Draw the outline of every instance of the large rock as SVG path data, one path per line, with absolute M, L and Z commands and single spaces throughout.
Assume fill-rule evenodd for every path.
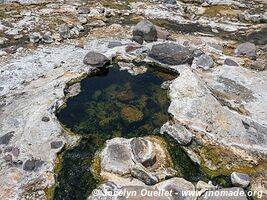
M 133 158 L 131 153 L 131 149 L 129 147 L 129 142 L 127 139 L 121 138 L 115 138 L 115 139 L 107 141 L 107 142 L 106 146 L 101 155 L 102 159 L 101 164 L 103 170 L 116 174 L 122 175 L 129 174 L 131 170 L 135 163 L 133 162 Z
M 166 133 L 168 134 L 176 140 L 179 144 L 184 145 L 188 145 L 191 141 L 193 136 L 192 133 L 183 126 L 177 123 L 172 125 L 168 122 L 162 126 L 161 129 L 161 134 Z
M 191 63 L 192 61 L 192 52 L 188 49 L 190 48 L 184 47 L 184 46 L 172 43 L 163 43 L 159 44 L 153 45 L 150 53 L 149 56 L 154 59 L 160 62 L 167 64 L 174 65 L 178 65 L 186 63 Z
M 157 184 L 156 186 L 155 184 L 155 188 L 160 189 L 158 190 L 172 191 L 172 198 L 175 200 L 195 200 L 195 197 L 189 196 L 190 195 L 186 196 L 182 193 L 190 191 L 194 193 L 195 189 L 194 185 L 190 182 L 182 178 L 173 178 L 168 180 L 167 180 Z
M 264 125 L 267 113 L 261 109 L 266 106 L 266 95 L 262 97 L 262 91 L 266 91 L 266 87 L 264 75 L 259 74 L 255 80 L 250 71 L 241 67 L 232 67 L 226 66 L 215 70 L 202 76 L 203 80 L 198 77 L 186 66 L 179 66 L 179 70 L 180 76 L 175 79 L 170 86 L 170 95 L 171 103 L 168 111 L 173 117 L 177 121 L 182 124 L 186 124 L 188 129 L 194 132 L 194 139 L 202 143 L 207 144 L 211 141 L 221 147 L 221 151 L 228 149 L 224 157 L 220 156 L 213 159 L 217 155 L 210 151 L 213 154 L 198 154 L 205 160 L 204 164 L 211 169 L 223 169 L 227 166 L 247 166 L 250 161 L 257 161 L 264 158 L 257 153 L 248 158 L 247 155 L 256 152 L 260 152 L 264 155 L 267 155 L 266 144 L 267 146 L 266 126 Z M 249 118 L 240 114 L 227 107 L 227 103 L 230 98 L 244 103 L 245 107 L 252 113 Z M 223 86 L 217 99 L 214 92 L 213 95 L 210 90 L 211 88 L 217 89 Z M 223 76 L 221 83 L 217 82 L 215 78 L 219 76 Z M 256 99 L 254 95 L 258 95 Z M 234 79 L 239 81 L 233 81 Z M 252 89 L 252 83 L 254 86 Z
M 231 175 L 231 181 L 234 186 L 245 188 L 249 186 L 248 185 L 250 184 L 250 179 L 248 175 L 246 174 L 235 172 L 234 171 Z
M 235 187 L 233 188 L 229 188 L 217 190 L 208 191 L 203 194 L 199 199 L 200 200 L 247 200 L 246 194 L 244 190 L 241 188 Z
M 143 41 L 150 42 L 156 41 L 157 39 L 157 34 L 156 27 L 149 21 L 144 19 L 144 20 L 141 21 L 134 27 L 133 32 L 133 40 L 140 44 L 143 44 Z
M 83 59 L 84 64 L 91 65 L 91 66 L 100 68 L 106 66 L 104 65 L 108 64 L 109 60 L 106 56 L 100 53 L 94 52 L 95 51 L 91 51 L 89 52 L 85 55 L 84 60 Z
M 236 48 L 235 52 L 237 56 L 245 56 L 249 57 L 256 58 L 256 48 L 255 44 L 248 42 L 241 44 Z
M 153 144 L 148 140 L 147 140 L 140 138 L 133 138 L 131 142 L 131 146 L 132 150 L 135 160 L 139 162 L 146 167 L 151 166 L 156 162 L 156 156 L 153 148 Z

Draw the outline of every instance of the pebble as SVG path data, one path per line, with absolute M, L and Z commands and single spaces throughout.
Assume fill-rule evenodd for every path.
M 37 32 L 32 32 L 34 33 L 30 34 L 29 39 L 30 37 L 30 42 L 34 43 L 38 43 L 41 39 L 42 38 L 41 34 Z
M 12 160 L 12 155 L 9 154 L 5 156 L 4 157 L 3 159 L 7 162 L 11 162 Z
M 57 149 L 63 146 L 63 141 L 55 141 L 51 142 L 50 146 L 51 144 L 51 149 Z

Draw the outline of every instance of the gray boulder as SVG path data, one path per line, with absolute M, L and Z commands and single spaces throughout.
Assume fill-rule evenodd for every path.
M 152 58 L 160 62 L 171 65 L 178 65 L 192 62 L 192 52 L 188 49 L 190 48 L 184 47 L 184 46 L 172 43 L 163 43 L 154 45 L 153 46 L 149 55 Z
M 255 44 L 248 42 L 241 44 L 236 48 L 235 52 L 237 56 L 245 56 L 249 57 L 256 58 L 256 48 Z
M 150 42 L 156 41 L 157 39 L 157 31 L 155 26 L 149 21 L 144 19 L 144 20 L 141 21 L 134 27 L 133 32 L 133 41 L 135 41 L 140 44 L 143 44 L 143 41 Z
M 205 70 L 207 70 L 213 67 L 214 66 L 214 62 L 211 56 L 203 54 L 204 55 L 201 55 L 198 59 L 196 63 L 196 66 Z
M 249 186 L 248 185 L 250 184 L 250 179 L 248 175 L 246 174 L 235 172 L 234 171 L 231 175 L 231 181 L 234 186 L 245 188 Z
M 89 52 L 85 55 L 84 60 L 83 59 L 84 64 L 94 66 L 92 67 L 96 67 L 100 68 L 105 66 L 109 61 L 109 59 L 104 55 L 103 54 L 92 51 Z

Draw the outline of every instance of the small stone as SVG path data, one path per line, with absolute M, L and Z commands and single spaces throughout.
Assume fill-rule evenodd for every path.
M 70 30 L 68 24 L 64 23 L 65 24 L 61 24 L 59 27 L 59 33 L 61 37 L 65 39 L 70 38 Z
M 17 40 L 23 37 L 23 35 L 19 34 L 17 35 L 16 36 L 15 34 L 14 39 Z
M 5 156 L 4 157 L 3 159 L 7 162 L 11 162 L 12 160 L 12 155 L 9 154 Z
M 20 152 L 19 148 L 15 147 L 13 149 L 12 147 L 12 152 L 13 156 L 18 157 L 20 153 Z
M 89 7 L 81 6 L 83 7 L 78 7 L 77 10 L 78 13 L 81 14 L 89 14 L 90 12 L 90 8 Z
M 0 149 L 0 153 L 1 155 L 3 151 L 1 150 L 3 149 Z
M 53 43 L 53 39 L 52 34 L 51 32 L 46 32 L 43 36 L 42 40 L 43 42 L 48 44 Z
M 193 57 L 199 57 L 204 54 L 206 54 L 200 49 L 195 49 L 193 52 Z
M 125 50 L 127 53 L 130 52 L 134 51 L 141 48 L 142 46 L 138 44 L 129 44 L 131 45 L 127 45 L 125 48 Z
M 198 59 L 196 63 L 196 66 L 205 70 L 207 70 L 213 67 L 214 66 L 214 62 L 211 56 L 203 54 L 204 55 L 201 55 Z
M 84 64 L 93 66 L 94 67 L 102 68 L 103 67 L 108 63 L 109 63 L 109 59 L 104 55 L 103 54 L 92 51 L 90 52 L 89 52 L 85 55 L 84 60 L 83 59 Z
M 245 56 L 253 58 L 256 58 L 256 48 L 255 44 L 248 42 L 241 44 L 236 48 L 235 52 L 237 56 Z
M 44 122 L 49 122 L 50 120 L 50 118 L 46 116 L 44 116 L 44 118 L 43 116 L 41 120 Z
M 10 132 L 0 137 L 0 144 L 4 144 L 5 145 L 9 144 L 10 141 L 14 135 L 14 134 L 13 130 L 12 132 Z
M 86 24 L 87 22 L 87 18 L 83 16 L 79 16 L 78 18 L 80 23 L 82 24 Z
M 224 62 L 225 65 L 232 66 L 239 66 L 238 63 L 237 63 L 233 60 L 229 58 L 226 58 Z
M 32 171 L 36 170 L 40 167 L 41 167 L 44 162 L 45 161 L 40 160 L 30 159 L 26 161 L 23 166 L 23 170 L 28 171 Z
M 246 174 L 235 172 L 234 171 L 231 175 L 231 181 L 234 186 L 245 188 L 249 186 L 248 185 L 250 184 L 250 179 L 248 175 Z
M 42 38 L 41 34 L 37 32 L 35 32 L 29 35 L 31 36 L 28 38 L 30 38 L 30 42 L 34 43 L 38 43 Z
M 134 27 L 133 32 L 133 41 L 135 41 L 140 44 L 143 44 L 143 41 L 150 42 L 156 41 L 157 39 L 157 31 L 155 26 L 149 21 L 145 19 L 141 21 Z
M 63 146 L 63 141 L 55 141 L 51 142 L 50 146 L 51 144 L 51 149 L 57 149 Z

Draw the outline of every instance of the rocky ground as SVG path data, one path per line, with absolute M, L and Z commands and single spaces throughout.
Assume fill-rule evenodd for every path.
M 266 82 L 267 48 L 266 44 L 267 24 L 266 1 L 225 0 L 221 1 L 211 0 L 155 1 L 92 1 L 78 0 L 54 1 L 16 0 L 0 0 L 0 160 L 0 199 L 51 199 L 49 188 L 53 188 L 59 160 L 56 155 L 63 150 L 75 144 L 78 138 L 63 128 L 55 116 L 55 110 L 66 101 L 64 89 L 99 67 L 105 62 L 114 58 L 123 63 L 120 67 L 128 69 L 132 73 L 141 73 L 145 69 L 137 69 L 126 63 L 150 63 L 178 71 L 179 77 L 167 84 L 171 103 L 169 111 L 173 119 L 162 127 L 161 132 L 169 134 L 181 145 L 192 159 L 210 174 L 217 175 L 224 174 L 229 175 L 234 172 L 231 177 L 234 187 L 229 190 L 242 190 L 247 187 L 251 190 L 261 190 L 267 196 L 267 86 Z M 95 190 L 100 190 L 107 186 L 113 191 L 124 187 L 128 190 L 140 190 L 144 188 L 151 190 L 162 189 L 178 191 L 187 190 L 211 190 L 219 189 L 211 184 L 201 182 L 194 184 L 180 178 L 174 177 L 169 165 L 170 159 L 164 145 L 155 138 L 142 138 L 132 139 L 116 138 L 107 142 L 105 149 L 98 155 L 101 159 L 99 176 L 108 181 Z M 90 51 L 101 53 L 92 57 L 83 58 Z M 76 95 L 77 83 L 68 89 Z M 89 199 L 100 198 L 92 194 Z

